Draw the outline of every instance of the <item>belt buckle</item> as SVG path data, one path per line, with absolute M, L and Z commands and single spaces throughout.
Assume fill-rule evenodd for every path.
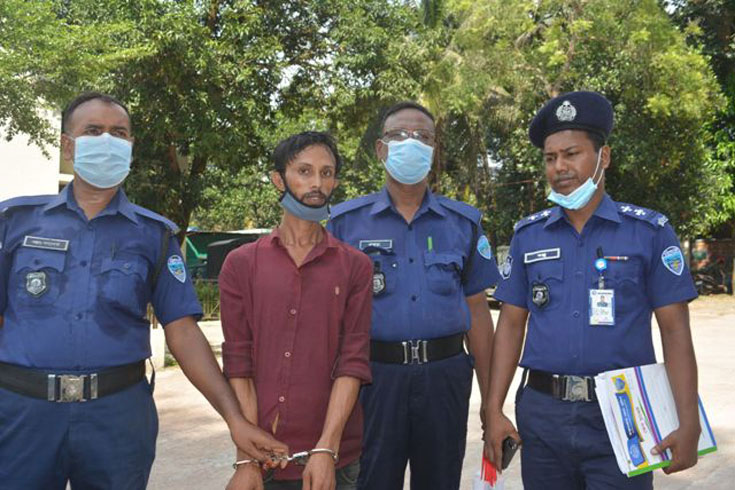
M 404 353 L 404 357 L 403 364 L 414 364 L 412 363 L 422 364 L 428 362 L 427 351 L 427 341 L 423 340 L 411 340 L 402 342 Z
M 564 396 L 561 400 L 574 402 L 581 401 L 590 401 L 589 392 L 589 386 L 586 378 L 578 376 L 565 376 L 565 383 Z
M 71 402 L 87 401 L 84 397 L 84 381 L 89 376 L 85 375 L 75 376 L 77 375 L 58 375 L 55 377 L 59 379 L 59 393 L 57 401 L 62 403 Z

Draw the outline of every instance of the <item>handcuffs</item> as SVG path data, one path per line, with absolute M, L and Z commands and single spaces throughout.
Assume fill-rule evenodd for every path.
M 270 461 L 274 463 L 279 463 L 284 461 L 302 466 L 306 465 L 311 455 L 321 453 L 330 454 L 335 464 L 337 463 L 339 458 L 337 452 L 328 448 L 314 448 L 313 450 L 298 452 L 291 455 L 284 455 L 270 454 Z M 234 462 L 232 466 L 236 470 L 239 466 L 249 464 L 256 464 L 260 465 L 261 461 L 254 459 L 245 459 Z

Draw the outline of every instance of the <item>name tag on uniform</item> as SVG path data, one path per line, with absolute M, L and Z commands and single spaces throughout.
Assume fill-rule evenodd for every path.
M 393 239 L 370 239 L 368 240 L 359 240 L 359 249 L 364 250 L 369 247 L 372 247 L 386 250 L 387 251 L 392 251 L 393 245 Z
M 24 247 L 42 249 L 60 251 L 67 251 L 69 246 L 69 240 L 50 238 L 29 236 L 25 236 L 22 246 Z
M 594 326 L 601 325 L 615 325 L 614 300 L 615 292 L 611 289 L 589 289 L 589 300 L 590 308 L 589 312 L 590 324 Z
M 524 263 L 527 264 L 542 261 L 559 259 L 561 256 L 561 252 L 560 248 L 554 248 L 552 249 L 547 249 L 530 252 L 524 254 Z

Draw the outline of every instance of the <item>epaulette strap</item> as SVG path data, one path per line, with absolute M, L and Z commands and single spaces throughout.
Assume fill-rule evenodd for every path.
M 49 201 L 58 196 L 54 195 L 38 195 L 34 196 L 22 196 L 8 199 L 4 201 L 0 202 L 0 214 L 11 208 L 23 206 L 35 206 L 48 204 Z
M 138 205 L 132 204 L 131 205 L 136 214 L 140 215 L 159 222 L 165 225 L 165 226 L 172 234 L 176 234 L 179 232 L 179 228 L 174 222 L 163 216 Z
M 468 204 L 441 196 L 437 196 L 438 202 L 444 207 L 468 219 L 473 223 L 478 223 L 481 217 L 481 212 L 476 208 Z
M 668 218 L 664 215 L 653 210 L 626 203 L 617 203 L 618 210 L 623 215 L 646 222 L 652 226 L 657 228 L 664 227 L 668 221 Z
M 380 193 L 375 193 L 363 196 L 343 202 L 331 207 L 330 212 L 330 219 L 333 219 L 343 214 L 368 205 L 372 205 L 377 199 Z
M 517 231 L 526 226 L 532 224 L 536 223 L 543 222 L 551 215 L 551 209 L 547 209 L 540 212 L 532 214 L 523 218 L 516 223 L 513 230 Z

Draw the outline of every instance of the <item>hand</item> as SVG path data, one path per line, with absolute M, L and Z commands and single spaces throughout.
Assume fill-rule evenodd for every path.
M 302 490 L 335 490 L 336 486 L 335 463 L 331 455 L 323 453 L 316 453 L 311 455 L 306 466 L 302 476 L 303 482 Z
M 248 464 L 238 467 L 227 485 L 226 490 L 263 490 L 263 478 L 259 467 L 254 464 Z
M 272 436 L 255 425 L 248 423 L 244 418 L 230 426 L 231 437 L 236 446 L 242 451 L 251 457 L 263 462 L 270 460 L 270 454 L 284 455 L 288 454 L 288 446 L 278 441 Z
M 671 464 L 667 467 L 663 468 L 664 473 L 669 474 L 684 470 L 696 465 L 698 457 L 697 448 L 701 429 L 698 425 L 690 429 L 680 427 L 671 433 L 656 446 L 651 450 L 655 454 L 659 454 L 667 449 L 671 449 L 672 453 L 672 457 Z
M 501 412 L 498 411 L 496 412 L 489 412 L 487 415 L 488 419 L 487 421 L 489 430 L 486 434 L 485 444 L 484 448 L 486 457 L 495 467 L 498 473 L 502 473 L 502 442 L 506 437 L 511 436 L 520 444 L 521 440 L 520 436 L 510 420 Z

